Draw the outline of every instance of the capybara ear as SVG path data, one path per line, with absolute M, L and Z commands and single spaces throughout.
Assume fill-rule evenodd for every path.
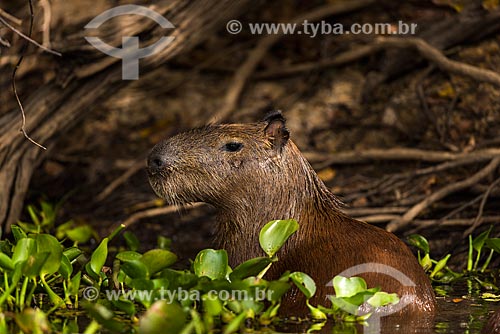
M 281 150 L 286 144 L 288 140 L 290 135 L 288 130 L 286 127 L 286 121 L 281 112 L 279 111 L 275 111 L 270 113 L 266 116 L 264 120 L 267 124 L 264 130 L 266 136 L 269 141 L 275 149 Z

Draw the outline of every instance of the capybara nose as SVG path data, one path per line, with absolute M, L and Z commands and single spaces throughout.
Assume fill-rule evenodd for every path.
M 157 173 L 164 169 L 168 164 L 168 160 L 165 155 L 158 152 L 153 152 L 149 155 L 147 165 L 148 163 L 148 171 L 153 174 Z

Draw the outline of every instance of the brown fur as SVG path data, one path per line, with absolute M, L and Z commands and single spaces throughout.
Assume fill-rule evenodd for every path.
M 265 256 L 259 245 L 258 234 L 263 225 L 271 220 L 295 218 L 301 227 L 278 253 L 279 260 L 265 277 L 276 278 L 286 270 L 305 272 L 313 277 L 318 288 L 312 304 L 320 303 L 327 306 L 326 295 L 334 293 L 332 288 L 325 285 L 336 275 L 354 265 L 373 262 L 389 265 L 405 274 L 415 283 L 415 287 L 406 288 L 387 275 L 378 273 L 361 274 L 367 281 L 369 287 L 381 286 L 384 291 L 399 293 L 412 301 L 408 309 L 433 313 L 435 306 L 435 298 L 429 281 L 415 258 L 406 245 L 392 234 L 381 229 L 348 217 L 341 211 L 339 202 L 323 183 L 292 141 L 288 139 L 288 132 L 281 114 L 273 114 L 266 121 L 249 124 L 235 124 L 213 125 L 184 132 L 156 145 L 149 158 L 150 183 L 157 194 L 172 203 L 206 202 L 218 208 L 218 225 L 216 235 L 216 246 L 227 250 L 232 267 L 252 257 Z M 301 314 L 305 312 L 303 296 L 292 290 L 284 302 L 284 308 L 287 313 Z M 228 152 L 225 145 L 230 142 L 242 143 L 243 147 L 238 152 Z

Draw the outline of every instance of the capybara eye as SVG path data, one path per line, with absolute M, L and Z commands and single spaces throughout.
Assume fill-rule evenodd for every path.
M 226 144 L 223 147 L 224 150 L 230 152 L 236 152 L 241 150 L 243 146 L 243 144 L 242 143 L 234 142 L 230 142 Z

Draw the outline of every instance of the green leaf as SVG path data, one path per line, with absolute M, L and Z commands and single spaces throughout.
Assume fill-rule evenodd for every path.
M 163 300 L 161 300 L 154 303 L 151 307 L 141 318 L 139 323 L 138 334 L 165 334 L 163 333 L 175 334 L 180 333 L 186 322 L 186 315 L 180 305 L 176 303 L 168 303 Z
M 91 317 L 91 318 L 95 320 L 104 327 L 113 333 L 122 333 L 126 330 L 126 325 L 119 321 L 114 319 L 114 313 L 102 304 L 96 303 L 86 303 L 85 308 L 87 312 Z
M 259 237 L 260 246 L 265 252 L 269 257 L 273 257 L 277 252 L 284 244 L 292 234 L 296 232 L 299 227 L 298 222 L 292 219 L 287 220 L 275 220 L 268 223 L 261 229 Z
M 223 307 L 222 302 L 215 295 L 211 294 L 207 294 L 202 296 L 203 305 L 203 309 L 205 313 L 212 317 L 218 316 L 222 313 Z
M 360 277 L 356 277 L 348 278 L 336 275 L 333 280 L 333 286 L 335 291 L 336 297 L 350 297 L 360 292 L 364 291 L 368 288 L 364 279 Z
M 129 249 L 132 251 L 136 251 L 138 250 L 140 246 L 140 242 L 136 235 L 129 231 L 125 231 L 123 234 L 123 236 Z
M 22 313 L 17 313 L 15 316 L 15 320 L 22 332 L 27 333 L 31 333 L 35 334 L 42 333 L 48 333 L 51 329 L 45 313 L 41 309 L 25 308 Z
M 313 319 L 320 320 L 325 320 L 327 319 L 327 315 L 318 308 L 311 305 L 310 304 L 308 300 L 307 299 L 306 304 L 311 314 L 311 316 Z
M 416 247 L 424 252 L 424 254 L 428 254 L 430 252 L 430 248 L 427 239 L 421 235 L 417 234 L 412 234 L 407 237 L 408 243 Z
M 156 273 L 174 264 L 177 260 L 177 256 L 173 253 L 167 250 L 161 249 L 153 249 L 143 254 L 139 261 L 143 262 L 148 269 L 150 276 L 152 276 Z
M 35 236 L 36 250 L 37 253 L 40 253 L 48 251 L 50 254 L 48 258 L 40 272 L 40 275 L 52 274 L 58 271 L 61 264 L 61 260 L 62 256 L 63 248 L 59 242 L 54 236 L 47 234 L 39 234 Z
M 121 266 L 121 270 L 126 273 L 126 274 L 132 278 L 149 278 L 149 274 L 148 270 L 146 266 L 142 261 L 138 260 L 130 260 L 132 261 L 127 261 L 122 264 Z
M 304 273 L 300 272 L 294 272 L 290 274 L 290 278 L 304 295 L 305 295 L 307 299 L 310 299 L 315 294 L 316 290 L 316 285 L 314 281 L 311 277 Z
M 357 312 L 359 308 L 359 306 L 353 303 L 352 303 L 348 300 L 345 299 L 347 298 L 339 297 L 329 296 L 331 302 L 335 310 L 339 309 L 350 314 L 357 314 Z
M 158 236 L 157 244 L 160 249 L 170 250 L 171 245 L 172 241 L 171 239 L 163 236 Z
M 132 316 L 135 315 L 136 311 L 135 304 L 131 301 L 126 299 L 122 299 L 114 300 L 116 299 L 111 299 L 111 303 L 112 303 L 114 307 L 121 311 L 125 312 L 128 316 Z
M 78 296 L 80 286 L 81 278 L 81 271 L 78 272 L 72 277 L 68 285 L 68 289 L 71 295 L 76 296 Z
M 500 238 L 490 238 L 485 241 L 485 242 L 487 246 L 495 251 L 495 252 L 500 253 Z
M 420 261 L 420 265 L 423 267 L 424 271 L 425 271 L 429 270 L 432 266 L 432 262 L 429 254 L 427 253 Z
M 14 249 L 14 251 L 12 257 L 12 261 L 14 265 L 20 262 L 25 261 L 28 259 L 29 255 L 35 253 L 35 240 L 31 238 L 21 238 L 23 239 L 19 239 Z
M 47 252 L 40 252 L 29 256 L 23 269 L 23 274 L 28 277 L 30 278 L 34 278 L 41 275 L 41 272 L 45 264 L 49 258 L 50 256 L 50 252 L 46 251 Z
M 117 254 L 116 257 L 118 259 L 121 261 L 126 262 L 128 261 L 139 260 L 142 256 L 143 255 L 139 253 L 134 251 L 124 251 Z
M 32 205 L 28 205 L 27 208 L 29 214 L 31 218 L 31 219 L 35 225 L 40 225 L 40 221 L 38 217 L 38 213 L 39 213 L 37 209 Z
M 63 278 L 67 280 L 70 278 L 73 271 L 73 267 L 71 263 L 67 257 L 63 254 L 63 255 L 61 259 L 61 265 L 59 269 L 59 272 Z
M 437 262 L 433 270 L 429 276 L 432 278 L 433 277 L 446 266 L 447 262 L 451 256 L 451 254 L 449 254 L 444 257 L 444 258 Z
M 221 250 L 205 249 L 198 253 L 194 261 L 193 266 L 195 274 L 199 277 L 206 276 L 213 280 L 225 278 L 227 273 L 228 265 L 228 259 L 226 250 Z
M 106 261 L 108 253 L 108 238 L 104 238 L 101 242 L 99 246 L 95 249 L 91 256 L 90 265 L 90 267 L 94 274 L 99 275 L 100 272 Z
M 490 228 L 486 231 L 483 232 L 475 238 L 473 240 L 472 245 L 475 251 L 480 252 L 492 229 L 492 226 L 490 226 Z
M 231 321 L 226 327 L 223 332 L 223 334 L 229 334 L 234 333 L 238 331 L 241 325 L 242 325 L 246 318 L 246 313 L 244 312 L 242 312 L 232 320 Z
M 266 292 L 266 296 L 269 301 L 275 302 L 279 302 L 284 294 L 291 288 L 291 286 L 288 282 L 284 282 L 276 280 L 269 282 L 269 284 Z
M 19 226 L 15 225 L 14 225 L 11 227 L 12 233 L 16 242 L 23 238 L 27 238 L 27 236 L 25 232 Z
M 0 267 L 5 270 L 10 271 L 14 269 L 14 263 L 10 257 L 3 253 L 0 253 Z
M 229 276 L 231 280 L 240 280 L 244 278 L 252 276 L 256 276 L 263 270 L 271 263 L 272 263 L 272 259 L 268 257 L 258 257 L 246 261 L 236 267 Z
M 381 292 L 382 291 L 375 293 L 372 297 L 367 300 L 367 303 L 374 307 L 379 307 L 388 305 L 392 304 L 396 304 L 399 302 L 399 298 L 396 293 L 391 293 Z
M 66 248 L 63 252 L 63 256 L 64 254 L 68 259 L 68 260 L 72 261 L 74 260 L 83 253 L 79 248 L 75 247 L 68 247 L 70 248 Z
M 91 226 L 87 225 L 81 225 L 66 231 L 66 235 L 69 239 L 73 241 L 73 242 L 84 243 L 88 242 L 94 233 L 94 232 Z

